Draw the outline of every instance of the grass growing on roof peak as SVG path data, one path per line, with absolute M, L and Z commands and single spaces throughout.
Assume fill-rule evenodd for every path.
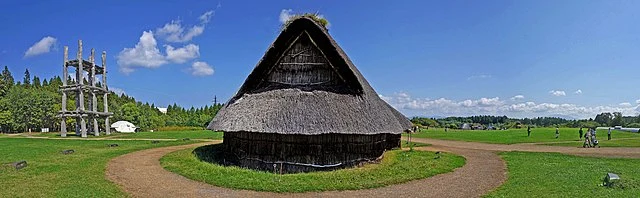
M 296 14 L 289 18 L 285 24 L 283 24 L 283 28 L 287 26 L 293 21 L 300 18 L 309 18 L 313 20 L 317 23 L 321 25 L 326 29 L 328 28 L 329 24 L 328 20 L 321 15 L 317 13 L 304 13 L 302 14 Z

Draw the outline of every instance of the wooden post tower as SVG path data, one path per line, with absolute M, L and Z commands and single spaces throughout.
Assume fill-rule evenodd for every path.
M 73 60 L 68 60 L 68 47 L 64 46 L 63 76 L 62 79 L 63 85 L 59 88 L 62 93 L 62 108 L 58 115 L 61 117 L 61 136 L 66 137 L 67 133 L 66 118 L 75 118 L 76 122 L 75 127 L 75 134 L 83 137 L 87 137 L 87 131 L 92 132 L 95 136 L 99 136 L 99 126 L 98 119 L 104 118 L 105 130 L 106 135 L 110 135 L 110 128 L 109 117 L 114 113 L 108 112 L 108 93 L 106 63 L 106 52 L 102 51 L 102 65 L 95 65 L 95 50 L 91 48 L 91 53 L 88 60 L 83 60 L 82 53 L 82 41 L 79 39 L 78 44 L 77 59 Z M 67 109 L 67 94 L 75 94 L 75 109 L 71 111 Z M 68 67 L 75 67 L 75 83 L 69 84 L 68 79 Z M 98 111 L 97 95 L 103 95 L 104 107 L 102 112 Z M 97 86 L 97 75 L 102 75 L 102 79 L 101 86 Z M 88 108 L 85 108 L 85 93 L 91 98 L 87 98 Z M 87 120 L 89 123 L 90 128 L 87 128 Z M 86 76 L 87 83 L 84 82 Z

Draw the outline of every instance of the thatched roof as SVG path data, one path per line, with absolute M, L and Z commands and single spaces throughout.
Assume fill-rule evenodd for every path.
M 310 135 L 331 133 L 358 134 L 400 133 L 412 127 L 408 119 L 381 99 L 325 29 L 308 17 L 302 17 L 294 20 L 286 26 L 251 73 L 235 96 L 228 101 L 209 125 L 209 129 L 230 132 L 242 131 L 287 134 L 306 134 Z

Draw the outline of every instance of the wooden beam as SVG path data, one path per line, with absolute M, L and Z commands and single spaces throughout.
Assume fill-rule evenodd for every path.
M 103 66 L 97 65 L 93 66 L 90 61 L 88 61 L 84 60 L 82 65 L 84 70 L 85 71 L 90 72 L 91 67 L 95 67 L 96 69 L 96 73 L 98 74 L 102 74 L 104 73 L 104 69 Z M 69 60 L 71 61 L 67 61 L 66 65 L 68 66 L 77 67 L 75 68 L 79 67 L 79 61 L 77 60 Z
M 63 76 L 62 78 L 63 86 L 67 86 L 68 68 L 66 64 L 67 64 L 68 56 L 68 46 L 64 46 L 63 63 Z M 62 117 L 60 126 L 61 128 L 61 137 L 66 137 L 67 133 L 66 124 L 66 118 Z M 62 95 L 62 104 L 61 109 L 64 113 L 67 109 L 67 94 L 63 90 Z
M 103 80 L 102 83 L 102 87 L 105 91 L 103 96 L 104 108 L 104 113 L 109 113 L 108 110 L 108 95 L 109 91 L 108 91 L 106 71 L 107 66 L 106 61 L 106 51 L 103 51 L 101 56 L 102 60 L 102 67 L 103 65 L 102 76 Z M 105 121 L 105 131 L 106 135 L 110 135 L 110 128 L 109 116 L 106 116 Z
M 95 86 L 87 85 L 68 85 L 66 86 L 60 86 L 60 88 L 59 90 L 64 92 L 66 91 L 70 91 L 77 92 L 78 90 L 89 91 L 93 93 L 101 94 L 109 91 L 105 89 L 104 88 Z

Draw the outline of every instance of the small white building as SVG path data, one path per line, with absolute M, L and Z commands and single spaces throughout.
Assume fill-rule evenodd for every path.
M 168 109 L 169 108 L 158 107 L 157 108 L 161 113 L 166 114 Z
M 111 128 L 118 132 L 125 133 L 135 133 L 137 128 L 135 125 L 127 121 L 118 121 L 112 124 L 111 123 Z

